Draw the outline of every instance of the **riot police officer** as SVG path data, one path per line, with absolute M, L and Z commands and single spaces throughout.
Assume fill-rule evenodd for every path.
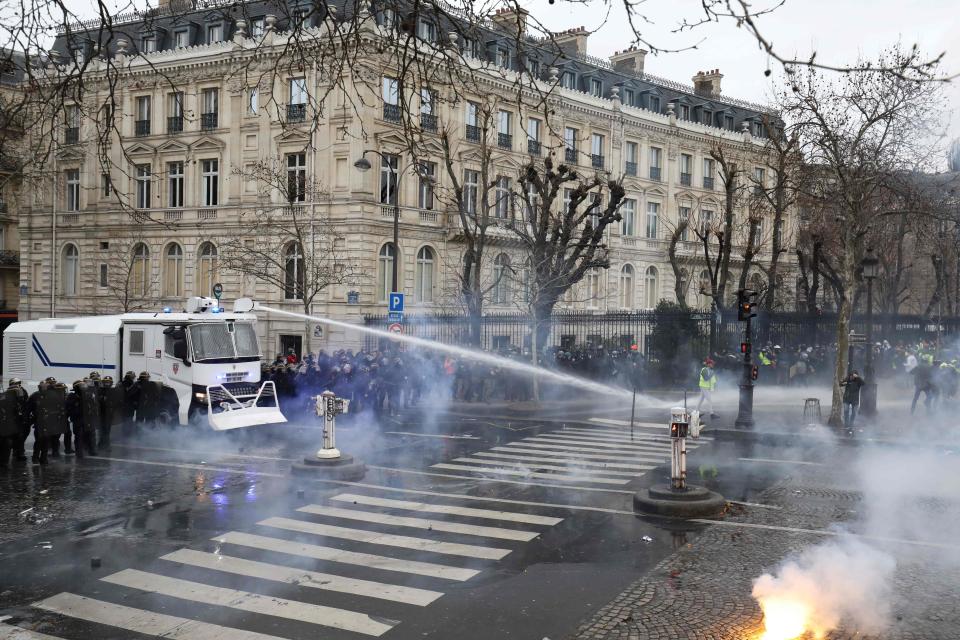
M 30 397 L 35 433 L 35 440 L 33 452 L 33 463 L 43 465 L 47 464 L 47 450 L 49 446 L 49 438 L 60 434 L 63 423 L 64 399 L 62 386 L 58 390 L 56 381 L 50 382 L 51 377 L 38 384 L 38 391 Z
M 72 384 L 72 389 L 67 395 L 65 401 L 65 411 L 72 428 L 74 449 L 75 454 L 79 458 L 84 457 L 85 453 L 83 445 L 83 435 L 84 431 L 81 394 L 82 381 L 78 380 Z M 65 433 L 65 440 L 70 441 L 70 432 Z
M 26 461 L 25 450 L 25 441 L 29 435 L 30 427 L 28 412 L 28 395 L 22 386 L 21 380 L 17 378 L 11 378 L 8 388 L 16 391 L 19 409 L 20 423 L 20 430 L 13 442 L 13 456 L 16 461 Z
M 98 445 L 101 449 L 110 450 L 111 446 L 111 432 L 114 425 L 122 424 L 124 417 L 125 390 L 122 385 L 114 386 L 112 376 L 105 376 L 100 383 L 101 415 L 99 441 Z
M 150 380 L 149 374 L 145 371 L 140 373 L 135 387 L 136 401 L 136 421 L 140 424 L 146 424 L 150 426 L 155 426 L 155 422 L 158 418 L 161 398 L 160 395 L 161 390 L 159 384 Z
M 17 390 L 10 386 L 6 391 L 0 393 L 0 469 L 6 468 L 15 445 L 15 440 L 19 437 L 21 429 L 21 410 Z
M 82 384 L 79 391 L 81 408 L 82 440 L 86 449 L 85 453 L 94 456 L 98 455 L 96 443 L 97 433 L 101 425 L 101 400 L 97 384 L 99 380 L 86 379 Z

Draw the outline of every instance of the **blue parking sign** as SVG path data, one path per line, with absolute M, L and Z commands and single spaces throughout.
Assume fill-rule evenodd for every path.
M 392 292 L 389 296 L 389 312 L 403 312 L 404 308 L 404 294 L 397 292 Z

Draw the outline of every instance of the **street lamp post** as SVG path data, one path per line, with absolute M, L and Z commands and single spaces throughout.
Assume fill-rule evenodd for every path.
M 868 248 L 865 256 L 861 262 L 862 275 L 867 283 L 867 302 L 866 357 L 864 374 L 865 380 L 861 394 L 861 412 L 866 416 L 876 416 L 877 384 L 875 380 L 873 356 L 873 343 L 872 288 L 874 279 L 879 276 L 879 259 L 875 256 L 872 248 Z
M 394 188 L 393 199 L 393 262 L 391 286 L 391 292 L 398 292 L 399 254 L 399 220 L 400 216 L 399 199 L 399 190 L 400 174 L 385 154 L 375 150 L 365 150 L 361 158 L 355 161 L 354 167 L 363 172 L 369 171 L 372 165 L 365 157 L 368 152 L 378 155 L 389 168 Z

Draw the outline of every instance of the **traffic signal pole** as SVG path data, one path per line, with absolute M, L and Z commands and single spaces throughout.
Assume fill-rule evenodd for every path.
M 756 294 L 748 290 L 739 290 L 738 295 L 738 319 L 745 321 L 744 341 L 741 345 L 741 350 L 743 354 L 743 363 L 742 374 L 739 389 L 739 401 L 738 414 L 734 424 L 736 428 L 750 429 L 754 427 L 753 408 L 753 382 L 754 368 L 752 362 L 751 328 L 754 311 L 754 303 L 751 297 Z

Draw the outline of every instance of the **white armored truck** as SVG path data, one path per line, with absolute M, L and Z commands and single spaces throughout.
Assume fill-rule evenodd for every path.
M 257 425 L 287 422 L 278 406 L 274 383 L 260 383 L 260 351 L 255 328 L 256 317 L 249 313 L 255 304 L 249 299 L 236 300 L 232 314 L 226 312 L 215 299 L 195 297 L 187 300 L 186 309 L 179 313 L 167 308 L 155 313 L 129 313 L 120 315 L 41 319 L 14 323 L 3 332 L 3 389 L 11 378 L 20 378 L 28 392 L 35 390 L 39 382 L 50 376 L 68 384 L 96 370 L 101 376 L 111 375 L 118 384 L 126 371 L 149 373 L 151 381 L 160 383 L 160 419 L 184 425 L 202 418 L 215 430 L 221 431 Z

